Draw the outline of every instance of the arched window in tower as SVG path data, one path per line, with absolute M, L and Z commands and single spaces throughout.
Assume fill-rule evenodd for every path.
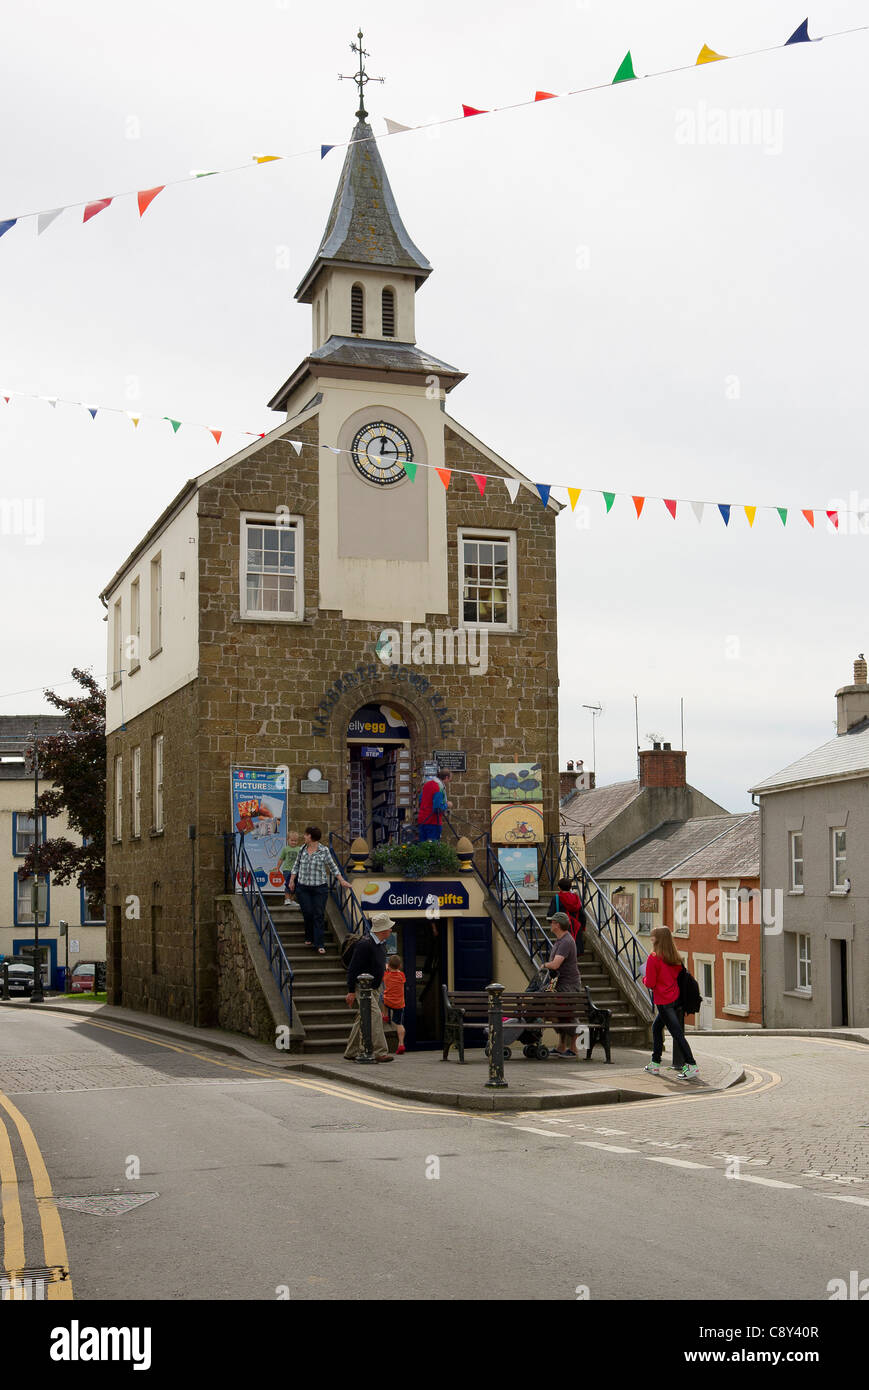
M 315 339 L 315 346 L 319 346 L 321 342 L 320 327 L 320 304 L 318 299 L 315 305 L 314 323 Z
M 327 287 L 324 292 L 324 308 L 322 330 L 323 328 L 323 341 L 329 338 L 329 292 Z
M 395 298 L 394 291 L 390 288 L 385 288 L 382 293 L 382 333 L 384 337 L 395 338 Z
M 361 284 L 353 284 L 351 291 L 351 333 L 358 334 L 364 333 L 364 292 Z

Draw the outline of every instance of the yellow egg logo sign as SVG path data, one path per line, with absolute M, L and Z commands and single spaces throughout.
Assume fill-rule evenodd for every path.
M 363 887 L 363 894 L 366 896 L 376 896 L 381 888 L 380 884 L 376 882 L 370 882 Z

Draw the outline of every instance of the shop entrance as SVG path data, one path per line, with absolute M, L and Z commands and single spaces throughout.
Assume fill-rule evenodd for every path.
M 397 708 L 383 704 L 365 706 L 358 710 L 349 723 L 347 733 L 347 822 L 349 838 L 365 837 L 371 849 L 392 840 L 400 840 L 413 823 L 411 812 L 411 738 L 405 715 Z
M 407 1031 L 406 1046 L 412 1050 L 431 1050 L 442 1045 L 443 1025 L 442 985 L 445 979 L 445 937 L 443 925 L 425 918 L 397 920 L 398 953 L 402 960 L 403 970 L 407 980 L 405 1023 Z

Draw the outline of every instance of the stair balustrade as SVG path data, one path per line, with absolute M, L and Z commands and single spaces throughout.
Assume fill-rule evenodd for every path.
M 293 973 L 269 910 L 258 884 L 250 860 L 244 847 L 244 835 L 237 832 L 224 832 L 224 887 L 227 894 L 240 890 L 249 910 L 260 942 L 264 950 L 288 1018 L 293 1021 Z

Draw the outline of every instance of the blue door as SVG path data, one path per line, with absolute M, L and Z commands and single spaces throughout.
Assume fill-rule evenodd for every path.
M 491 922 L 489 918 L 457 918 L 453 918 L 453 974 L 455 990 L 484 990 L 492 981 L 492 955 Z M 485 1033 L 480 1028 L 465 1029 L 465 1047 L 483 1046 L 485 1040 Z

